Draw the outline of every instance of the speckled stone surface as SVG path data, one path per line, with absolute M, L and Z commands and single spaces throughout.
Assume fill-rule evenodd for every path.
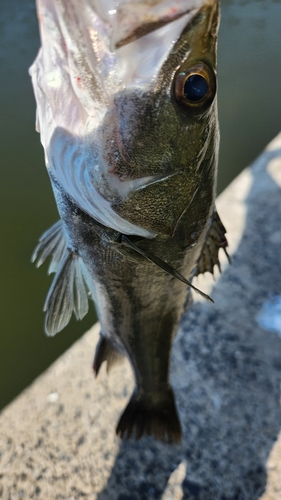
M 127 362 L 113 370 L 108 378 L 103 367 L 98 379 L 94 379 L 91 367 L 98 331 L 98 324 L 80 340 L 0 414 L 0 499 L 7 499 L 130 500 L 160 499 L 165 500 L 281 500 L 281 419 L 280 396 L 281 370 L 281 333 L 266 330 L 260 327 L 257 320 L 265 302 L 281 294 L 281 134 L 268 147 L 251 169 L 245 170 L 225 191 L 218 200 L 218 211 L 227 228 L 233 264 L 229 266 L 224 262 L 225 272 L 214 282 L 205 276 L 196 281 L 204 291 L 211 292 L 215 305 L 197 300 L 185 316 L 174 344 L 171 368 L 171 376 L 184 433 L 182 445 L 166 445 L 149 438 L 121 442 L 115 435 L 115 425 L 129 398 L 133 385 L 132 376 Z

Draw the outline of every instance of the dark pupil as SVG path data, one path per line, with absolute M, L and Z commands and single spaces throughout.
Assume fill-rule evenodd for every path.
M 208 89 L 208 85 L 206 79 L 203 77 L 199 75 L 191 75 L 186 81 L 184 87 L 184 94 L 186 98 L 190 101 L 198 101 L 205 97 L 206 94 Z

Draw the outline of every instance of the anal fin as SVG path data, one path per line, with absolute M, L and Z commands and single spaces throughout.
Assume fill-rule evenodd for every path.
M 230 263 L 231 262 L 227 249 L 228 244 L 227 240 L 225 236 L 226 230 L 220 219 L 218 214 L 215 210 L 213 217 L 212 223 L 205 243 L 203 248 L 198 262 L 196 271 L 195 276 L 209 272 L 213 274 L 216 264 L 221 272 L 221 268 L 219 258 L 219 251 L 221 247 L 224 251 Z
M 98 375 L 101 365 L 105 360 L 107 363 L 107 374 L 113 366 L 117 364 L 123 360 L 123 356 L 116 350 L 104 335 L 100 334 L 100 337 L 96 349 L 93 365 L 93 369 L 96 376 Z

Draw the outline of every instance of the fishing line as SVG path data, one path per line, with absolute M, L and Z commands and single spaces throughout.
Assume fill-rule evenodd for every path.
M 197 288 L 180 273 L 170 265 L 161 259 L 147 252 L 143 251 L 138 247 L 126 236 L 122 234 L 122 244 L 127 247 L 132 249 L 154 264 L 161 269 L 190 287 L 197 293 L 199 294 L 207 300 L 214 303 L 213 299 L 209 296 Z

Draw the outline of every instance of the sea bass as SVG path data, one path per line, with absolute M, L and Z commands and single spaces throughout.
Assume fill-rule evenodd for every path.
M 215 194 L 219 136 L 216 97 L 216 58 L 219 9 L 217 0 L 145 0 L 36 0 L 42 46 L 30 71 L 37 104 L 36 128 L 40 132 L 48 171 L 61 219 L 41 237 L 33 255 L 39 267 L 48 255 L 52 256 L 49 272 L 54 272 L 55 276 L 44 306 L 46 313 L 45 329 L 48 335 L 54 335 L 67 325 L 73 312 L 78 320 L 88 312 L 88 298 L 94 298 L 101 330 L 94 361 L 94 370 L 97 375 L 104 360 L 108 369 L 124 355 L 129 359 L 135 378 L 135 390 L 117 426 L 116 433 L 122 437 L 151 435 L 160 440 L 177 441 L 181 440 L 181 428 L 169 379 L 169 370 L 171 347 L 181 315 L 189 304 L 191 288 L 210 299 L 191 284 L 194 275 L 219 267 L 218 253 L 220 248 L 226 249 L 225 229 L 215 209 Z

